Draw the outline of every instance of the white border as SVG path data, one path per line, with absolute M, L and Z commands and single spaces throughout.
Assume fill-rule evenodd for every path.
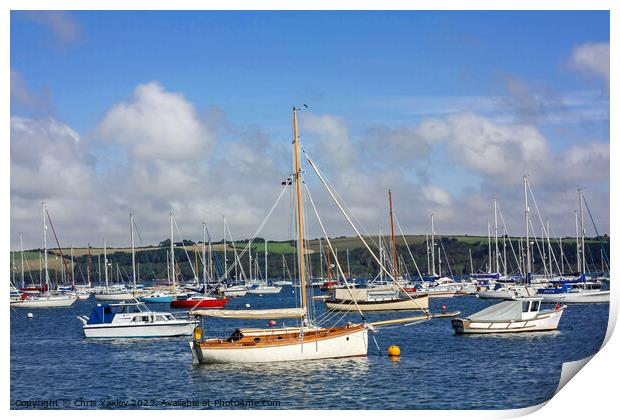
M 362 0 L 351 2 L 332 0 L 298 0 L 294 1 L 270 0 L 231 0 L 227 1 L 157 0 L 90 0 L 86 1 L 64 0 L 6 0 L 1 3 L 2 13 L 0 20 L 0 80 L 4 100 L 0 102 L 0 118 L 3 136 L 0 145 L 4 162 L 0 165 L 1 183 L 1 194 L 3 198 L 1 227 L 2 249 L 0 260 L 4 273 L 8 273 L 9 262 L 10 234 L 9 200 L 10 194 L 9 136 L 10 90 L 9 62 L 10 36 L 10 9 L 23 10 L 29 9 L 50 10 L 70 9 L 83 10 L 125 9 L 140 10 L 194 10 L 203 9 L 224 10 L 245 9 L 252 10 L 265 9 L 318 10 L 322 9 L 403 10 L 407 9 L 430 10 L 611 10 L 611 74 L 618 74 L 618 43 L 617 30 L 620 26 L 617 2 L 601 0 L 580 1 L 572 0 L 543 0 L 499 1 L 479 0 L 393 1 L 389 0 L 377 1 Z M 610 318 L 605 347 L 588 363 L 588 367 L 568 383 L 548 404 L 517 410 L 493 411 L 401 411 L 386 413 L 378 413 L 374 411 L 332 411 L 327 415 L 348 418 L 374 418 L 385 415 L 400 417 L 416 416 L 431 419 L 454 417 L 475 419 L 514 417 L 532 413 L 531 418 L 597 418 L 608 418 L 615 405 L 615 387 L 619 373 L 617 356 L 620 352 L 618 338 L 611 335 L 616 323 L 619 295 L 617 288 L 612 288 L 612 298 Z M 171 418 L 169 416 L 223 416 L 237 418 L 248 415 L 246 411 L 230 412 L 162 412 L 131 411 L 127 412 L 115 412 L 114 416 L 131 417 Z M 54 411 L 13 411 L 9 414 L 17 418 L 45 417 L 56 418 L 78 418 L 85 414 L 80 412 Z M 10 405 L 9 340 L 4 340 L 2 371 L 5 380 L 2 384 L 5 400 L 4 409 L 8 412 Z M 618 168 L 613 164 L 617 147 L 616 140 L 611 142 L 611 189 L 610 214 L 616 214 L 619 192 L 615 182 L 618 178 Z M 618 84 L 611 83 L 610 115 L 617 117 L 610 120 L 610 139 L 618 139 L 617 115 Z M 253 411 L 250 415 L 256 418 L 279 418 L 316 415 L 309 411 L 283 410 L 277 412 Z M 109 416 L 110 412 L 99 410 L 87 412 L 88 416 L 100 418 Z M 9 325 L 8 308 L 0 313 L 0 325 Z M 616 238 L 615 234 L 619 232 L 613 218 L 610 222 L 610 236 Z M 616 247 L 611 248 L 611 259 L 616 261 Z M 616 271 L 612 267 L 611 279 L 616 279 Z M 576 363 L 570 368 L 575 371 Z

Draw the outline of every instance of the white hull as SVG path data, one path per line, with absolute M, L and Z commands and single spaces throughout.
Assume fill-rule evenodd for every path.
M 134 299 L 134 298 L 133 294 L 124 292 L 126 293 L 107 293 L 95 294 L 95 299 L 98 301 L 123 301 L 130 300 Z
M 67 297 L 38 298 L 15 301 L 10 303 L 11 307 L 20 308 L 49 308 L 70 307 L 77 299 L 76 297 L 71 296 Z
M 268 286 L 264 286 L 266 287 L 261 287 L 250 289 L 247 290 L 247 293 L 252 294 L 277 294 L 281 292 L 282 288 L 283 287 Z
M 560 309 L 553 311 L 539 313 L 535 318 L 527 320 L 503 321 L 479 321 L 466 319 L 464 320 L 458 319 L 452 320 L 452 325 L 457 334 L 486 334 L 509 333 L 525 332 L 548 331 L 556 330 L 562 315 L 564 307 Z
M 182 321 L 168 322 L 170 323 L 141 325 L 134 324 L 125 326 L 121 326 L 110 324 L 85 325 L 83 329 L 86 338 L 139 338 L 162 337 L 186 336 L 191 335 L 194 325 L 193 323 Z
M 275 281 L 273 284 L 276 286 L 292 286 L 292 282 L 290 281 Z
M 248 292 L 247 290 L 226 290 L 222 293 L 227 297 L 241 297 L 245 296 Z
M 391 300 L 379 301 L 357 301 L 357 305 L 352 301 L 336 301 L 326 300 L 325 302 L 327 309 L 339 311 L 355 311 L 359 307 L 360 310 L 364 312 L 381 311 L 399 311 L 397 310 L 419 311 L 428 309 L 429 305 L 429 297 L 428 296 L 416 297 L 412 299 L 406 298 L 390 301 Z
M 253 348 L 249 347 L 224 349 L 204 348 L 190 341 L 190 347 L 192 351 L 194 363 L 245 363 L 278 362 L 340 358 L 367 356 L 368 348 L 368 330 L 364 328 L 347 334 L 340 335 L 336 337 L 283 345 L 277 345 Z
M 571 293 L 545 294 L 539 294 L 543 298 L 543 302 L 560 303 L 610 303 L 610 291 L 597 291 L 595 292 Z

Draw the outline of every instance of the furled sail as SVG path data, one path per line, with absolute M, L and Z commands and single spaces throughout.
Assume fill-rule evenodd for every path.
M 280 308 L 278 309 L 250 310 L 220 310 L 216 309 L 204 310 L 198 310 L 190 311 L 190 315 L 201 316 L 206 316 L 222 318 L 249 319 L 272 319 L 295 318 L 300 318 L 305 316 L 306 312 L 303 308 Z

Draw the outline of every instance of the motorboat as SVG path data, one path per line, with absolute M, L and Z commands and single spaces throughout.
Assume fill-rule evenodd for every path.
M 191 334 L 196 322 L 189 319 L 176 319 L 170 312 L 156 312 L 152 311 L 142 303 L 136 301 L 127 303 L 96 304 L 92 311 L 90 316 L 77 316 L 83 322 L 83 331 L 86 338 L 140 338 L 186 336 Z
M 516 333 L 521 332 L 535 332 L 556 330 L 561 317 L 566 306 L 558 304 L 549 309 L 542 309 L 543 299 L 534 297 L 501 302 L 486 308 L 463 319 L 458 318 L 452 320 L 452 326 L 457 335 L 466 334 Z
M 501 286 L 498 282 L 494 290 L 481 290 L 477 292 L 476 296 L 482 299 L 491 299 L 514 300 L 520 298 L 532 297 L 537 295 L 538 288 L 524 285 L 513 285 Z
M 221 289 L 221 292 L 224 296 L 229 297 L 241 297 L 245 296 L 248 292 L 246 286 L 242 285 L 234 285 L 232 286 L 227 286 Z
M 272 286 L 265 284 L 255 283 L 245 287 L 247 287 L 247 293 L 252 294 L 277 294 L 281 292 L 282 288 L 281 286 Z
M 140 297 L 140 300 L 146 303 L 171 303 L 174 299 L 174 295 L 167 291 L 163 290 L 154 290 Z

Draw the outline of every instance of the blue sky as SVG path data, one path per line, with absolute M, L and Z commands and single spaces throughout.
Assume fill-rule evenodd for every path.
M 132 159 L 114 139 L 103 141 L 97 131 L 106 115 L 117 104 L 130 101 L 137 86 L 156 80 L 165 92 L 180 93 L 207 122 L 214 110 L 220 110 L 234 130 L 218 130 L 217 144 L 238 141 L 239 131 L 256 129 L 275 142 L 290 138 L 290 106 L 307 102 L 316 115 L 331 116 L 346 123 L 346 134 L 354 145 L 365 148 L 364 137 L 369 127 L 380 126 L 395 129 L 415 127 L 428 118 L 447 118 L 455 113 L 472 113 L 501 125 L 530 125 L 542 135 L 553 153 L 559 154 L 575 146 L 609 142 L 608 80 L 576 68 L 573 56 L 578 45 L 609 43 L 609 12 L 472 12 L 104 12 L 67 12 L 53 22 L 20 12 L 11 13 L 11 69 L 22 77 L 24 88 L 38 101 L 12 101 L 12 115 L 32 119 L 51 117 L 74 130 L 90 144 L 87 154 L 101 166 L 106 157 L 123 161 Z M 432 146 L 422 161 L 401 167 L 401 176 L 414 183 L 430 182 L 458 197 L 471 187 L 480 190 L 489 186 L 489 174 L 454 162 L 454 156 L 447 158 L 450 142 Z M 308 141 L 321 138 L 325 131 L 308 129 Z M 594 181 L 603 198 L 608 192 L 608 182 Z M 373 165 L 362 159 L 361 165 Z

